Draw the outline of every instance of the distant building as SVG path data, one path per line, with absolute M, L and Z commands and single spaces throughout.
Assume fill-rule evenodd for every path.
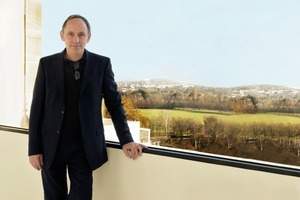
M 150 144 L 150 129 L 140 127 L 140 122 L 138 121 L 128 121 L 128 124 L 133 138 L 135 142 L 140 143 L 146 144 Z M 107 118 L 103 118 L 104 127 L 105 137 L 106 140 L 109 141 L 119 142 L 118 138 L 115 131 L 113 124 L 111 119 Z

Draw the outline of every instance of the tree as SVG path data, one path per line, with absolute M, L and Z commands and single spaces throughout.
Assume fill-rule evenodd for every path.
M 217 118 L 213 117 L 204 117 L 204 131 L 205 135 L 209 138 L 212 144 L 214 144 L 216 142 L 217 136 L 221 134 L 223 132 L 223 128 L 222 124 L 218 122 Z
M 258 110 L 257 103 L 258 103 L 255 97 L 250 95 L 242 97 L 235 98 L 232 106 L 232 110 L 236 113 L 256 113 Z
M 163 110 L 161 116 L 162 114 L 163 126 L 164 124 L 165 135 L 166 135 L 168 134 L 170 125 L 172 122 L 170 115 L 170 112 L 166 110 Z
M 123 96 L 122 97 L 122 102 L 126 115 L 127 119 L 129 120 L 136 121 L 140 121 L 141 128 L 142 127 L 148 128 L 149 126 L 149 118 L 146 117 L 142 115 L 138 109 L 134 108 L 134 106 L 132 102 L 129 97 Z M 109 118 L 111 118 L 108 111 L 106 107 L 104 105 L 103 110 L 104 108 L 103 113 L 104 117 Z

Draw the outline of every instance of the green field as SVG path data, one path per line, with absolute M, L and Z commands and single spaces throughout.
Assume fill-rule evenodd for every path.
M 221 113 L 209 111 L 193 110 L 172 110 L 150 109 L 140 109 L 142 115 L 146 116 L 150 118 L 153 117 L 157 117 L 160 115 L 168 115 L 172 118 L 180 118 L 178 117 L 185 118 L 192 118 L 196 120 L 199 120 L 199 122 L 203 123 L 203 118 L 206 117 L 213 116 L 220 120 L 225 122 L 246 123 L 254 123 L 252 122 L 261 123 L 281 123 L 300 124 L 300 116 L 288 114 L 285 115 L 281 113 L 281 114 L 274 113 L 254 114 L 241 114 L 225 113 Z

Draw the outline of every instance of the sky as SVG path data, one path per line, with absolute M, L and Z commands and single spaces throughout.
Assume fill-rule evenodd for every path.
M 164 79 L 175 80 L 187 83 L 213 87 L 229 87 L 264 84 L 279 85 L 300 88 L 300 0 L 163 0 L 42 0 L 42 52 L 43 56 L 62 51 L 65 44 L 60 40 L 59 33 L 63 22 L 70 14 L 81 14 L 88 19 L 92 27 L 92 37 L 86 48 L 91 51 L 111 58 L 116 81 L 150 79 Z

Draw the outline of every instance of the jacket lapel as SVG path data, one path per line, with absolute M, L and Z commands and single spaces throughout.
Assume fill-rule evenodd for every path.
M 57 87 L 60 94 L 63 94 L 63 98 L 64 100 L 65 90 L 64 73 L 64 51 L 57 55 L 58 57 L 58 59 L 55 59 L 55 69 L 57 80 L 56 78 L 57 82 Z
M 82 79 L 80 93 L 80 97 L 82 96 L 83 92 L 85 89 L 87 85 L 88 79 L 90 72 L 90 68 L 91 68 L 90 64 L 89 53 L 86 49 L 85 52 L 86 50 L 86 59 L 84 69 L 83 69 L 84 71 Z

